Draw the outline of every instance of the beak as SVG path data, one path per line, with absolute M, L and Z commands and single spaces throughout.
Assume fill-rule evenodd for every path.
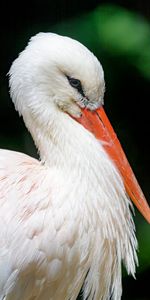
M 96 138 L 104 142 L 104 147 L 106 151 L 117 167 L 123 179 L 126 191 L 131 199 L 139 210 L 146 220 L 150 223 L 150 208 L 138 183 L 128 161 L 123 150 L 119 141 L 104 111 L 103 107 L 101 107 L 95 111 L 90 111 L 86 109 L 82 109 L 82 116 L 76 120 L 80 123 L 87 129 L 94 134 Z

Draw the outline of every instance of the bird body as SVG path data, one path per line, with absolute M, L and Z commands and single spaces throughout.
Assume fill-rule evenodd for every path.
M 0 150 L 0 247 L 1 251 L 0 262 L 0 300 L 75 300 L 83 287 L 83 299 L 106 300 L 110 299 L 119 300 L 122 294 L 121 277 L 121 262 L 123 261 L 128 273 L 135 275 L 137 241 L 135 235 L 135 229 L 130 208 L 131 204 L 126 192 L 122 177 L 113 160 L 111 160 L 104 147 L 105 141 L 99 140 L 76 120 L 81 114 L 81 108 L 86 106 L 94 111 L 103 101 L 104 83 L 102 68 L 93 54 L 79 43 L 70 39 L 51 34 L 40 34 L 33 38 L 27 47 L 13 64 L 10 71 L 10 78 L 11 96 L 16 108 L 23 117 L 24 121 L 32 136 L 40 154 L 40 161 L 23 154 L 6 150 Z M 65 73 L 71 78 L 77 73 L 80 79 L 83 72 L 86 84 L 82 83 L 84 90 L 79 85 L 77 90 L 89 96 L 85 98 L 69 86 Z M 87 57 L 85 64 L 90 67 L 91 75 L 81 62 L 82 55 Z M 72 61 L 71 51 L 76 50 L 71 70 L 70 60 Z M 62 44 L 68 50 L 60 55 Z M 78 82 L 71 81 L 71 85 Z M 76 96 L 76 102 L 72 101 Z

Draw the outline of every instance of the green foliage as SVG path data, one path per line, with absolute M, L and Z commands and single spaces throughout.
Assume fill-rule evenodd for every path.
M 145 221 L 141 223 L 143 224 L 137 224 L 137 233 L 139 245 L 139 250 L 138 254 L 139 260 L 139 269 L 137 269 L 138 272 L 142 272 L 144 270 L 149 268 L 150 266 L 150 227 Z
M 112 6 L 105 6 L 100 8 L 94 12 L 94 18 L 97 24 L 97 29 L 98 35 L 105 50 L 111 53 L 111 55 L 119 55 L 126 59 L 138 69 L 138 71 L 142 73 L 142 75 L 150 79 L 150 25 L 143 18 L 136 14 L 128 11 L 120 7 Z

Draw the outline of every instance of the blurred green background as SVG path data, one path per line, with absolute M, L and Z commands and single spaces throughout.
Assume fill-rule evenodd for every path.
M 72 37 L 80 41 L 90 49 L 98 57 L 102 64 L 105 72 L 106 87 L 105 102 L 105 108 L 110 119 L 116 131 L 148 201 L 150 201 L 150 161 L 149 148 L 150 128 L 149 124 L 150 120 L 149 116 L 150 56 L 150 26 L 149 22 L 150 12 L 150 4 L 145 1 L 70 1 L 62 0 L 44 1 L 33 0 L 20 2 L 17 1 L 1 3 L 1 44 L 0 48 L 1 60 L 0 64 L 1 70 L 0 93 L 0 147 L 24 152 L 31 155 L 36 156 L 36 152 L 32 140 L 25 127 L 21 119 L 15 111 L 10 99 L 8 89 L 8 79 L 6 75 L 9 70 L 11 64 L 18 54 L 25 46 L 29 38 L 40 31 L 49 31 L 54 32 Z M 123 300 L 127 299 L 146 300 L 150 299 L 150 294 L 148 284 L 150 277 L 150 227 L 135 209 L 136 213 L 135 220 L 139 245 L 139 266 L 137 270 L 137 280 L 132 279 L 124 273 L 123 284 Z

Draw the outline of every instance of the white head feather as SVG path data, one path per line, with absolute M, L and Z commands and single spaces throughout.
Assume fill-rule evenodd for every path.
M 48 104 L 50 109 L 50 104 L 54 107 L 58 106 L 62 109 L 72 111 L 73 115 L 79 114 L 79 107 L 74 104 L 77 103 L 82 107 L 86 102 L 86 106 L 91 109 L 95 109 L 103 103 L 104 89 L 104 76 L 102 66 L 94 55 L 84 46 L 80 43 L 70 38 L 51 33 L 39 33 L 31 39 L 27 47 L 26 48 L 13 63 L 9 73 L 10 75 L 10 90 L 12 98 L 17 110 L 23 115 L 23 111 L 30 107 L 30 114 L 32 105 L 35 111 L 42 105 Z M 80 80 L 86 97 L 82 97 L 78 91 L 70 85 L 67 76 Z M 37 98 L 38 95 L 44 99 L 38 103 Z M 43 103 L 44 101 L 48 103 Z

